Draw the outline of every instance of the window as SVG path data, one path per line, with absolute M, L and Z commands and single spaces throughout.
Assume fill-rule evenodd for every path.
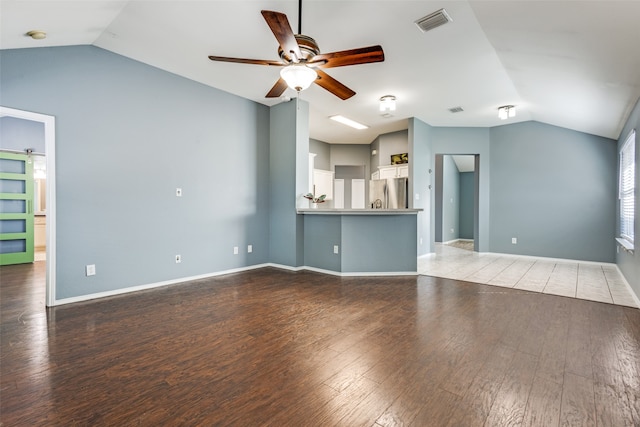
M 624 246 L 633 250 L 634 242 L 634 219 L 635 215 L 634 211 L 635 201 L 635 130 L 633 130 L 625 141 L 620 152 L 619 185 L 619 197 L 620 203 L 619 207 L 620 221 L 620 237 Z

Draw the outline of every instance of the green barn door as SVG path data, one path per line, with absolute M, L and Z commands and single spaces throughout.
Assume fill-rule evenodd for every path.
M 0 152 L 0 265 L 27 263 L 34 262 L 34 226 L 33 203 L 34 185 L 32 160 L 28 155 Z

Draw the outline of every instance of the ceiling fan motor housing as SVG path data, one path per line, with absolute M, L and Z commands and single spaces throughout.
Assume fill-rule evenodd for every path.
M 296 34 L 295 38 L 299 46 L 303 58 L 297 58 L 290 52 L 286 52 L 279 46 L 278 52 L 279 56 L 285 63 L 290 64 L 300 62 L 307 62 L 311 60 L 314 56 L 319 54 L 320 50 L 317 44 L 314 39 L 308 36 L 300 34 Z

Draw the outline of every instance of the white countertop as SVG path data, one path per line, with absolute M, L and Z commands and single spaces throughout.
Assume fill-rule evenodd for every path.
M 311 208 L 301 208 L 297 209 L 297 214 L 312 215 L 414 215 L 424 210 L 422 209 L 333 209 Z

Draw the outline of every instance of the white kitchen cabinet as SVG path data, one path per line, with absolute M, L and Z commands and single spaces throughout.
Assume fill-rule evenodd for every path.
M 334 172 L 330 171 L 323 170 L 317 169 L 313 169 L 313 184 L 315 188 L 315 196 L 318 197 L 324 194 L 326 196 L 325 200 L 333 200 Z
M 380 166 L 378 167 L 379 171 L 379 179 L 395 178 L 404 177 L 409 177 L 408 165 L 404 164 L 402 165 L 394 165 Z
M 379 174 L 380 179 L 395 178 L 397 177 L 397 167 L 395 166 L 379 166 Z

